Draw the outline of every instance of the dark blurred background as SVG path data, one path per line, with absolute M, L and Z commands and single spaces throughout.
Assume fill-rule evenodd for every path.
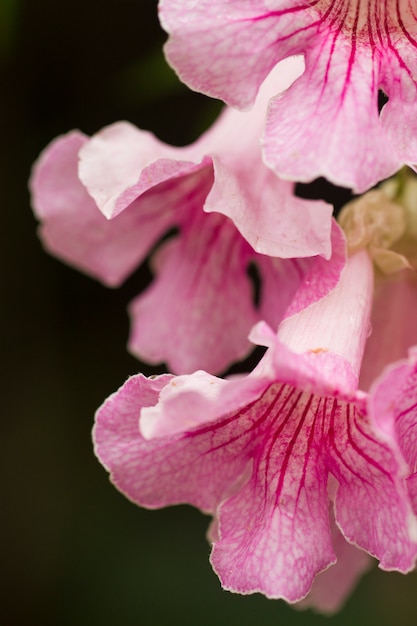
M 187 91 L 164 63 L 162 48 L 165 37 L 157 22 L 157 0 L 0 0 L 0 192 L 3 228 L 1 272 L 2 296 L 1 303 L 2 408 L 0 446 L 1 504 L 1 579 L 0 623 L 9 626 L 115 626 L 180 624 L 184 626 L 265 626 L 279 623 L 317 625 L 328 623 L 328 619 L 309 612 L 298 612 L 279 601 L 269 601 L 259 595 L 242 597 L 223 592 L 208 562 L 209 548 L 204 536 L 209 519 L 187 506 L 152 512 L 137 508 L 117 493 L 93 455 L 90 434 L 95 408 L 133 372 L 154 372 L 128 355 L 125 348 L 129 328 L 125 306 L 149 278 L 144 266 L 120 290 L 109 290 L 45 254 L 37 238 L 26 185 L 31 165 L 50 139 L 75 127 L 90 134 L 111 122 L 124 118 L 172 143 L 183 144 L 193 140 L 217 114 L 221 105 Z M 364 578 L 343 611 L 330 620 L 336 624 L 415 626 L 417 622 L 416 575 L 388 574 L 375 570 Z

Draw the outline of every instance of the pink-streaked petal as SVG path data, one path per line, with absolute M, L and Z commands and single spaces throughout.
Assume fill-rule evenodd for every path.
M 408 349 L 413 345 L 417 344 L 417 325 L 415 318 L 417 307 L 417 277 L 414 271 L 404 270 L 391 275 L 379 275 L 376 280 L 371 322 L 372 333 L 367 342 L 364 355 L 360 379 L 360 388 L 367 390 L 375 379 L 380 375 L 386 365 L 407 357 Z
M 131 378 L 98 409 L 93 435 L 96 455 L 111 474 L 111 480 L 119 490 L 135 503 L 151 508 L 156 508 L 181 503 L 189 503 L 207 512 L 213 512 L 226 494 L 233 492 L 233 486 L 244 475 L 257 439 L 256 432 L 256 414 L 248 407 L 236 415 L 226 416 L 209 425 L 176 435 L 145 440 L 140 433 L 138 426 L 138 417 L 142 408 L 156 404 L 160 390 L 173 379 L 167 375 L 149 380 L 140 375 Z
M 200 367 L 213 372 L 222 372 L 234 360 L 244 357 L 252 348 L 247 338 L 249 331 L 258 318 L 253 302 L 252 286 L 246 271 L 252 253 L 248 245 L 239 235 L 230 221 L 220 215 L 205 215 L 197 211 L 179 237 L 165 244 L 157 255 L 154 265 L 157 277 L 153 284 L 130 305 L 130 312 L 132 321 L 129 348 L 136 355 L 152 363 L 167 362 L 171 371 L 182 373 L 190 373 Z
M 369 570 L 372 564 L 372 560 L 367 553 L 348 543 L 341 534 L 333 520 L 331 526 L 333 546 L 338 560 L 335 564 L 317 576 L 307 597 L 298 604 L 297 608 L 311 608 L 316 611 L 330 616 L 340 610 L 352 592 L 360 577 Z
M 417 522 L 412 512 L 403 476 L 402 468 L 391 447 L 377 436 L 370 425 L 369 418 L 359 412 L 354 405 L 339 403 L 333 400 L 328 411 L 328 444 L 330 461 L 328 467 L 339 483 L 335 501 L 335 516 L 337 524 L 348 541 L 365 550 L 379 560 L 381 569 L 407 572 L 414 568 L 417 553 L 416 534 Z
M 399 170 L 403 163 L 395 150 L 389 148 L 388 136 L 381 125 L 376 104 L 378 87 L 374 74 L 374 59 L 365 47 L 355 50 L 340 33 L 329 33 L 306 53 L 306 72 L 287 91 L 282 97 L 275 98 L 270 105 L 264 137 L 264 153 L 266 162 L 279 175 L 293 180 L 306 181 L 322 176 L 336 184 L 352 188 L 360 193 Z
M 276 8 L 282 12 L 280 22 L 276 18 L 273 11 L 268 11 L 263 0 L 216 0 L 202 0 L 198 2 L 179 0 L 159 0 L 159 13 L 162 26 L 171 35 L 165 47 L 166 57 L 183 81 L 193 89 L 221 99 L 231 106 L 246 108 L 254 102 L 258 89 L 273 67 L 282 59 L 302 52 L 302 33 L 297 42 L 287 39 L 285 31 L 301 28 L 305 22 L 305 16 L 292 12 L 293 2 L 281 0 Z
M 280 61 L 294 55 L 305 55 L 306 72 L 289 91 L 273 103 L 268 118 L 265 145 L 266 162 L 280 175 L 291 180 L 310 180 L 322 175 L 338 184 L 363 191 L 396 171 L 404 164 L 414 165 L 417 161 L 417 125 L 415 111 L 417 88 L 416 74 L 417 20 L 411 1 L 387 0 L 382 7 L 378 2 L 341 2 L 273 0 L 203 0 L 199 2 L 176 0 L 159 0 L 161 23 L 170 36 L 165 49 L 168 59 L 183 81 L 196 90 L 221 99 L 233 106 L 243 108 L 251 105 L 262 82 Z M 378 90 L 387 94 L 389 101 L 378 116 Z
M 80 152 L 79 177 L 107 219 L 115 217 L 140 196 L 160 184 L 174 178 L 183 177 L 197 172 L 210 164 L 209 160 L 197 159 L 198 163 L 187 160 L 191 153 L 189 148 L 175 148 L 161 142 L 151 133 L 141 130 L 126 122 L 118 122 L 105 128 L 92 137 Z
M 30 183 L 33 206 L 36 214 L 41 220 L 40 236 L 47 250 L 52 254 L 110 286 L 118 286 L 144 258 L 155 240 L 172 225 L 172 216 L 165 210 L 166 196 L 162 192 L 158 203 L 154 202 L 152 208 L 145 200 L 141 216 L 136 213 L 134 207 L 124 213 L 110 223 L 101 213 L 93 200 L 79 180 L 77 172 L 79 150 L 88 142 L 88 138 L 77 130 L 58 138 L 51 143 L 42 154 L 34 167 Z
M 271 598 L 282 598 L 295 603 L 307 594 L 317 573 L 336 561 L 330 537 L 327 491 L 327 475 L 321 454 L 315 442 L 320 435 L 319 417 L 321 400 L 294 388 L 274 385 L 263 397 L 268 410 L 258 411 L 259 420 L 263 420 L 269 428 L 255 453 L 252 477 L 239 493 L 223 502 L 218 511 L 219 525 L 219 539 L 214 545 L 211 561 L 225 589 L 242 593 L 260 592 Z

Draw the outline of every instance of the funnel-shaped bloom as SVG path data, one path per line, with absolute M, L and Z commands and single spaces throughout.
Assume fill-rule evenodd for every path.
M 110 285 L 118 285 L 146 256 L 166 232 L 175 227 L 180 232 L 164 243 L 151 262 L 157 280 L 131 306 L 132 325 L 130 348 L 133 353 L 152 363 L 167 362 L 172 371 L 182 373 L 204 368 L 212 372 L 222 371 L 232 362 L 246 355 L 251 347 L 247 336 L 254 323 L 262 317 L 275 327 L 302 280 L 331 256 L 331 207 L 325 203 L 304 200 L 293 196 L 293 183 L 278 179 L 262 162 L 259 141 L 268 94 L 284 87 L 302 71 L 302 61 L 287 63 L 279 80 L 272 76 L 250 114 L 226 109 L 213 127 L 195 143 L 183 148 L 175 148 L 162 143 L 149 133 L 122 122 L 109 126 L 90 139 L 77 131 L 56 140 L 43 153 L 35 167 L 31 182 L 34 208 L 42 223 L 41 238 L 51 252 Z M 264 288 L 259 309 L 254 305 L 253 286 L 247 272 L 250 263 L 256 263 Z M 335 255 L 340 261 L 338 270 L 332 269 L 335 286 L 344 261 L 340 234 L 334 233 Z M 300 260 L 278 260 L 296 257 Z
M 159 6 L 162 25 L 170 35 L 166 50 L 168 60 L 178 72 L 182 80 L 194 89 L 221 99 L 233 106 L 245 108 L 251 105 L 262 82 L 279 61 L 292 55 L 304 54 L 306 66 L 304 74 L 282 95 L 272 100 L 268 115 L 264 143 L 266 161 L 279 175 L 304 182 L 322 175 L 335 183 L 363 191 L 395 172 L 405 163 L 414 165 L 417 161 L 417 11 L 413 0 L 225 0 L 160 0 Z M 378 107 L 378 90 L 385 92 L 389 99 L 379 116 Z
M 256 369 L 247 377 L 222 380 L 201 371 L 187 376 L 133 377 L 98 410 L 94 434 L 96 452 L 117 487 L 135 503 L 152 508 L 187 502 L 216 516 L 211 562 L 226 589 L 242 593 L 260 592 L 270 597 L 296 602 L 308 594 L 315 576 L 336 561 L 328 504 L 333 501 L 334 518 L 345 539 L 378 558 L 382 569 L 408 571 L 413 567 L 417 549 L 414 539 L 416 526 L 402 475 L 403 467 L 387 442 L 378 439 L 368 419 L 365 394 L 357 391 L 358 376 L 369 325 L 373 274 L 368 256 L 363 250 L 349 260 L 337 288 L 319 301 L 293 315 L 286 316 L 276 335 L 262 323 L 253 330 L 252 339 L 269 347 Z

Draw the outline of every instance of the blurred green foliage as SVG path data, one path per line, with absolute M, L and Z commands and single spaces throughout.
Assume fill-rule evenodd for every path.
M 2 63 L 12 55 L 16 39 L 17 31 L 18 12 L 20 8 L 21 0 L 1 0 L 0 5 L 0 63 Z
M 130 357 L 124 349 L 129 329 L 125 306 L 147 282 L 150 273 L 145 265 L 120 290 L 110 291 L 45 254 L 36 236 L 36 224 L 31 212 L 27 184 L 31 165 L 45 145 L 55 136 L 77 127 L 90 134 L 118 119 L 126 119 L 172 143 L 183 144 L 195 139 L 217 114 L 221 105 L 188 91 L 165 64 L 161 51 L 165 36 L 157 23 L 156 0 L 60 0 L 0 0 L 1 97 L 0 102 L 0 169 L 3 229 L 1 252 L 2 411 L 0 440 L 2 569 L 0 623 L 9 626 L 161 626 L 220 626 L 317 625 L 330 623 L 328 618 L 299 612 L 281 603 L 258 596 L 242 597 L 223 592 L 208 562 L 209 548 L 204 536 L 209 519 L 187 506 L 152 512 L 138 509 L 117 493 L 93 455 L 90 434 L 95 408 L 132 373 L 156 371 Z M 340 625 L 413 626 L 417 623 L 414 574 L 407 577 L 375 571 L 364 578 L 346 608 L 330 621 Z

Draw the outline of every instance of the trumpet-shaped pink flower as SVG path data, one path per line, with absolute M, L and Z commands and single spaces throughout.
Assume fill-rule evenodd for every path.
M 168 147 L 149 133 L 122 122 L 109 126 L 90 139 L 77 130 L 54 141 L 41 156 L 34 169 L 31 186 L 35 211 L 42 221 L 41 237 L 49 251 L 109 285 L 119 285 L 148 254 L 154 245 L 169 229 L 176 227 L 180 233 L 164 243 L 152 260 L 155 282 L 131 304 L 132 327 L 129 345 L 133 353 L 152 363 L 167 362 L 173 372 L 186 373 L 202 367 L 213 372 L 222 371 L 232 362 L 246 355 L 251 347 L 247 336 L 254 323 L 261 318 L 276 326 L 302 280 L 308 275 L 321 274 L 331 253 L 331 207 L 325 203 L 303 200 L 294 196 L 292 183 L 278 179 L 262 162 L 259 141 L 268 96 L 293 80 L 302 70 L 302 61 L 287 63 L 279 80 L 272 76 L 250 114 L 226 110 L 212 128 L 195 143 L 183 148 Z M 252 262 L 257 264 L 264 288 L 259 310 L 253 302 L 253 287 L 247 272 Z M 333 287 L 345 262 L 341 236 L 335 230 L 333 238 L 339 265 L 332 263 Z M 296 261 L 287 257 L 303 257 Z
M 279 61 L 292 55 L 304 54 L 306 66 L 304 74 L 282 95 L 271 100 L 266 124 L 264 151 L 266 161 L 278 174 L 290 179 L 308 181 L 322 175 L 335 183 L 363 191 L 396 171 L 403 165 L 417 163 L 417 10 L 413 0 L 208 0 L 160 0 L 159 6 L 162 25 L 170 35 L 166 50 L 167 58 L 185 83 L 194 89 L 221 99 L 233 106 L 245 108 L 251 105 L 262 82 Z M 378 115 L 378 90 L 383 90 L 390 100 Z
M 251 338 L 269 348 L 255 370 L 246 377 L 222 380 L 201 371 L 178 378 L 168 375 L 150 379 L 134 376 L 98 410 L 94 432 L 96 454 L 111 474 L 112 481 L 131 501 L 152 508 L 187 502 L 216 516 L 215 527 L 210 531 L 214 541 L 211 562 L 226 589 L 242 593 L 259 592 L 296 603 L 310 591 L 315 576 L 337 561 L 329 509 L 331 501 L 335 520 L 345 539 L 378 558 L 383 569 L 411 570 L 416 556 L 416 524 L 403 478 L 403 466 L 387 441 L 379 440 L 369 420 L 365 394 L 357 391 L 358 376 L 369 324 L 373 274 L 367 254 L 361 251 L 349 260 L 336 289 L 307 308 L 286 316 L 275 335 L 266 325 L 257 325 Z

